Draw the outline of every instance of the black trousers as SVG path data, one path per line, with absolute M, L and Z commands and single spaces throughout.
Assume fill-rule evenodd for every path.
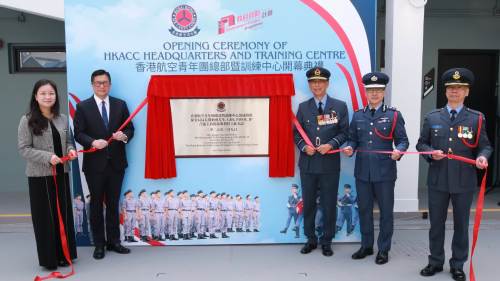
M 109 161 L 103 172 L 85 172 L 85 175 L 91 196 L 90 205 L 90 220 L 94 243 L 95 246 L 104 246 L 106 243 L 111 244 L 120 243 L 119 216 L 119 201 L 124 174 L 124 170 L 118 171 L 114 170 Z M 104 204 L 105 206 L 105 219 L 104 216 Z
M 463 269 L 463 264 L 467 261 L 469 250 L 469 239 L 468 235 L 470 210 L 473 199 L 474 192 L 458 193 L 452 193 L 433 190 L 429 189 L 428 192 L 429 210 L 429 214 L 431 226 L 429 233 L 429 244 L 430 248 L 429 263 L 436 266 L 443 266 L 445 258 L 444 244 L 445 238 L 445 224 L 447 217 L 447 213 L 450 200 L 453 208 L 453 225 L 454 229 L 452 241 L 452 256 L 449 262 L 451 268 L 456 268 Z
M 380 211 L 380 230 L 377 241 L 378 251 L 389 252 L 391 247 L 393 232 L 393 225 L 394 193 L 395 181 L 372 182 L 368 182 L 360 180 L 356 180 L 356 189 L 358 196 L 357 200 L 359 208 L 360 230 L 362 237 L 362 247 L 367 248 L 372 248 L 374 243 L 374 230 L 373 213 L 374 201 L 377 200 Z
M 335 233 L 336 215 L 336 204 L 338 192 L 339 176 L 339 172 L 334 173 L 322 174 L 305 173 L 301 172 L 302 197 L 304 204 L 303 203 L 304 225 L 304 231 L 309 243 L 317 243 L 318 239 L 315 230 L 315 218 L 317 206 L 317 198 L 319 198 L 320 205 L 323 211 L 323 235 L 319 239 L 320 244 L 325 245 L 329 245 L 334 237 Z
M 59 224 L 56 206 L 56 191 L 52 175 L 45 177 L 29 177 L 28 179 L 31 213 L 36 243 L 39 262 L 40 266 L 53 267 L 57 266 L 59 261 L 65 260 L 61 245 L 61 238 L 59 230 Z M 68 174 L 66 173 L 57 176 L 57 180 L 59 189 L 57 195 L 59 200 L 61 212 L 65 228 L 71 259 L 76 259 L 77 253 L 75 239 L 73 218 L 72 201 Z

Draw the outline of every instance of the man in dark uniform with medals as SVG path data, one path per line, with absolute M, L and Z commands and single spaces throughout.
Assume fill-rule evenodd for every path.
M 296 129 L 295 132 L 295 142 L 300 152 L 299 165 L 300 171 L 303 203 L 304 225 L 304 232 L 308 242 L 301 248 L 301 253 L 306 254 L 317 248 L 318 240 L 315 231 L 315 215 L 317 207 L 316 198 L 319 193 L 322 208 L 324 212 L 324 231 L 319 240 L 323 255 L 328 256 L 333 255 L 331 244 L 335 231 L 336 206 L 340 169 L 340 154 L 326 154 L 330 149 L 337 149 L 347 140 L 348 120 L 348 112 L 346 103 L 340 100 L 329 97 L 326 92 L 329 85 L 330 72 L 326 69 L 321 67 L 316 67 L 307 71 L 306 75 L 308 80 L 309 88 L 314 97 L 300 104 L 297 114 L 297 119 L 313 146 L 308 145 Z
M 361 259 L 373 254 L 374 235 L 373 212 L 374 200 L 376 197 L 380 211 L 380 232 L 377 240 L 378 252 L 375 260 L 376 264 L 384 264 L 388 262 L 393 232 L 394 187 L 397 176 L 396 162 L 400 159 L 402 151 L 406 151 L 409 145 L 402 114 L 394 108 L 384 105 L 383 101 L 385 93 L 385 88 L 389 81 L 389 77 L 385 74 L 380 72 L 374 72 L 363 75 L 363 81 L 369 105 L 354 113 L 349 130 L 349 140 L 343 152 L 348 156 L 352 156 L 355 149 L 363 150 L 356 155 L 355 169 L 356 187 L 358 199 L 360 226 L 362 238 L 361 248 L 352 255 L 352 259 Z M 392 151 L 392 154 L 380 154 L 367 152 L 376 150 Z
M 447 103 L 446 107 L 434 110 L 426 115 L 418 142 L 416 147 L 418 151 L 432 151 L 432 155 L 424 155 L 424 159 L 429 162 L 428 179 L 428 194 L 430 223 L 429 240 L 430 252 L 428 265 L 419 273 L 423 276 L 430 276 L 442 271 L 445 258 L 444 244 L 445 234 L 445 224 L 450 199 L 453 207 L 454 229 L 452 247 L 452 256 L 449 262 L 451 275 L 454 280 L 467 280 L 462 267 L 468 257 L 469 245 L 468 236 L 469 216 L 474 193 L 478 186 L 476 168 L 485 169 L 488 165 L 488 159 L 492 152 L 492 148 L 486 134 L 484 115 L 480 112 L 464 107 L 464 100 L 469 94 L 470 87 L 474 81 L 474 75 L 470 70 L 463 68 L 454 68 L 446 71 L 442 77 L 446 90 Z M 455 154 L 471 159 L 476 159 L 476 166 L 447 158 L 445 154 Z

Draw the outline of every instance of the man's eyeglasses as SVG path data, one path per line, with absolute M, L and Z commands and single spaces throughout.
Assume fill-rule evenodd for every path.
M 109 81 L 94 81 L 92 84 L 96 87 L 100 87 L 102 86 L 107 87 L 111 84 L 110 83 Z

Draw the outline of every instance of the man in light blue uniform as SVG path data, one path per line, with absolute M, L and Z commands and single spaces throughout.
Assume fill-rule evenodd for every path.
M 206 216 L 208 205 L 204 198 L 205 197 L 204 192 L 200 190 L 197 194 L 198 194 L 198 198 L 196 201 L 196 225 L 197 239 L 205 239 L 207 238 L 205 230 L 206 230 Z
M 83 233 L 83 224 L 84 204 L 81 195 L 80 196 L 79 194 L 75 196 L 74 201 L 74 217 L 75 229 L 76 235 L 79 235 Z
M 248 232 L 252 232 L 251 228 L 253 224 L 252 220 L 253 218 L 253 203 L 251 202 L 251 198 L 250 194 L 248 194 L 244 203 L 244 215 L 245 231 Z
M 180 202 L 180 206 L 182 221 L 182 229 L 183 239 L 186 240 L 190 240 L 190 217 L 192 209 L 192 202 L 187 192 L 183 192 L 181 200 Z
M 174 192 L 173 190 L 169 190 L 168 195 L 168 197 L 165 204 L 165 209 L 167 212 L 168 231 L 169 236 L 168 238 L 173 241 L 177 240 L 176 235 L 178 231 L 178 215 L 180 206 L 180 202 L 179 198 L 174 196 Z
M 233 219 L 234 215 L 235 203 L 232 196 L 228 194 L 226 197 L 226 202 L 227 210 L 226 214 L 227 228 L 227 232 L 233 232 Z
M 253 231 L 255 232 L 259 232 L 260 222 L 260 200 L 259 196 L 255 196 L 254 198 L 253 207 Z
M 150 220 L 151 202 L 147 196 L 146 190 L 142 189 L 139 193 L 138 210 L 138 214 L 139 218 L 138 222 L 139 226 L 141 240 L 144 242 L 148 242 L 150 238 L 147 238 L 151 235 L 150 230 Z
M 164 202 L 162 201 L 161 192 L 160 190 L 156 190 L 154 194 L 155 197 L 152 201 L 152 209 L 154 213 L 155 226 L 153 234 L 153 239 L 160 241 L 166 241 L 163 237 L 164 227 L 164 215 L 165 217 L 164 210 Z
M 226 194 L 224 193 L 221 194 L 221 199 L 219 202 L 220 218 L 221 216 L 220 228 L 222 233 L 221 237 L 224 238 L 229 238 L 229 237 L 226 233 L 228 226 L 227 214 L 228 212 L 228 204 L 226 198 Z
M 133 196 L 132 190 L 127 190 L 124 194 L 125 198 L 122 203 L 122 212 L 124 216 L 124 234 L 126 242 L 138 242 L 134 238 L 134 229 L 136 222 L 138 207 L 137 200 Z
M 238 193 L 236 196 L 235 208 L 235 212 L 234 221 L 235 219 L 236 232 L 243 232 L 243 228 L 242 230 L 243 225 L 244 207 L 242 199 L 240 195 Z
M 208 201 L 208 209 L 209 207 L 208 214 L 209 214 L 208 218 L 209 231 L 209 235 L 210 239 L 217 238 L 219 237 L 215 235 L 215 231 L 217 227 L 217 217 L 218 205 L 218 201 L 216 197 L 217 195 L 215 191 L 211 191 L 210 193 L 210 197 Z
M 393 232 L 394 187 L 397 176 L 396 162 L 401 158 L 403 152 L 407 150 L 409 143 L 402 114 L 394 108 L 383 105 L 386 84 L 390 81 L 386 74 L 379 72 L 374 72 L 363 75 L 363 82 L 365 86 L 368 105 L 354 113 L 349 130 L 349 139 L 343 153 L 351 157 L 356 149 L 364 151 L 392 151 L 392 154 L 385 154 L 357 152 L 356 157 L 354 174 L 356 181 L 356 186 L 359 210 L 362 245 L 360 249 L 352 255 L 352 259 L 361 259 L 373 254 L 374 235 L 373 212 L 374 199 L 377 199 L 380 212 L 380 230 L 377 242 L 378 250 L 375 263 L 380 265 L 388 262 Z

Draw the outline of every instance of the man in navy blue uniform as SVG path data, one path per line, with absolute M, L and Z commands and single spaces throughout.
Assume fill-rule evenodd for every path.
M 369 105 L 354 113 L 349 130 L 349 140 L 344 150 L 345 155 L 352 156 L 355 149 L 363 150 L 356 155 L 355 167 L 356 189 L 357 190 L 362 244 L 360 249 L 352 255 L 352 259 L 361 259 L 373 254 L 374 235 L 373 212 L 374 199 L 376 197 L 380 211 L 380 232 L 377 240 L 378 252 L 375 260 L 376 264 L 384 264 L 388 262 L 393 232 L 394 187 L 397 176 L 396 161 L 400 159 L 402 151 L 406 151 L 409 145 L 402 114 L 394 108 L 386 106 L 383 102 L 385 93 L 385 88 L 390 79 L 386 74 L 379 72 L 374 72 L 363 75 L 363 81 Z M 365 152 L 375 150 L 392 151 L 392 154 L 380 154 Z
M 322 235 L 319 239 L 323 255 L 328 256 L 334 255 L 330 245 L 335 233 L 336 205 L 340 170 L 340 154 L 326 154 L 329 150 L 338 148 L 347 140 L 348 120 L 348 112 L 346 103 L 340 100 L 332 98 L 327 95 L 327 89 L 329 85 L 330 72 L 326 69 L 321 67 L 316 67 L 307 71 L 308 84 L 313 97 L 299 105 L 297 116 L 298 121 L 312 143 L 312 146 L 307 144 L 297 130 L 295 130 L 295 142 L 300 152 L 299 164 L 302 190 L 304 221 L 304 232 L 308 242 L 301 248 L 301 253 L 306 254 L 317 248 L 318 240 L 315 231 L 315 224 L 316 198 L 319 191 L 321 205 L 324 212 L 324 230 Z
M 296 236 L 298 236 L 299 231 L 298 226 L 299 228 L 298 220 L 297 205 L 300 199 L 299 195 L 298 194 L 298 188 L 297 184 L 292 184 L 291 189 L 291 194 L 288 198 L 287 204 L 288 214 L 287 220 L 284 229 L 279 232 L 282 233 L 286 233 L 290 225 L 292 219 L 293 217 L 293 219 L 294 226 L 292 230 L 296 232 Z
M 485 119 L 483 113 L 464 107 L 464 100 L 469 94 L 470 87 L 474 81 L 474 75 L 470 70 L 463 68 L 452 68 L 443 73 L 442 80 L 446 88 L 447 105 L 443 108 L 434 110 L 426 115 L 418 142 L 416 147 L 418 151 L 432 151 L 432 155 L 424 155 L 424 159 L 429 163 L 428 178 L 428 192 L 430 224 L 429 239 L 430 253 L 427 266 L 419 272 L 423 276 L 430 276 L 442 271 L 445 258 L 444 244 L 445 234 L 445 224 L 450 199 L 453 207 L 453 219 L 454 229 L 452 247 L 452 256 L 449 261 L 452 278 L 459 281 L 466 280 L 463 265 L 468 257 L 469 242 L 468 237 L 469 215 L 474 193 L 478 186 L 476 168 L 485 169 L 488 165 L 488 159 L 492 152 L 492 148 L 486 134 Z M 448 159 L 445 154 L 454 154 L 476 160 L 476 166 L 454 160 Z

